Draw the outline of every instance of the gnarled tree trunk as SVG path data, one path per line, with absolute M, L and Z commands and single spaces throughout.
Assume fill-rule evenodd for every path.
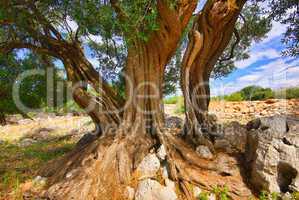
M 135 174 L 138 165 L 147 153 L 163 143 L 169 151 L 178 152 L 169 143 L 164 131 L 164 116 L 162 100 L 162 90 L 165 67 L 175 50 L 182 34 L 196 5 L 195 0 L 190 4 L 184 4 L 186 15 L 179 16 L 176 10 L 169 8 L 168 4 L 163 1 L 158 1 L 159 20 L 160 30 L 151 34 L 147 42 L 135 38 L 129 46 L 127 61 L 125 66 L 126 92 L 126 102 L 119 101 L 117 97 L 110 89 L 108 85 L 101 80 L 83 55 L 82 50 L 75 45 L 60 48 L 62 60 L 67 71 L 68 79 L 75 83 L 84 81 L 91 85 L 100 95 L 95 96 L 88 93 L 86 85 L 81 85 L 74 90 L 74 99 L 82 108 L 86 108 L 90 101 L 95 102 L 95 108 L 87 111 L 101 131 L 101 136 L 97 139 L 77 147 L 69 154 L 60 160 L 48 165 L 46 169 L 41 171 L 42 175 L 49 177 L 49 188 L 46 195 L 51 199 L 91 199 L 108 200 L 124 199 L 124 188 L 132 183 L 139 176 Z M 172 163 L 173 179 L 179 181 L 176 164 Z M 173 155 L 169 155 L 168 161 L 172 160 Z M 122 112 L 112 112 L 120 109 Z
M 203 143 L 209 146 L 212 144 L 205 138 L 205 133 L 210 132 L 213 125 L 212 125 L 208 115 L 208 109 L 210 97 L 209 79 L 214 66 L 228 44 L 232 37 L 236 21 L 245 2 L 245 0 L 239 1 L 230 0 L 224 1 L 214 0 L 212 1 L 208 1 L 203 10 L 197 16 L 195 20 L 191 31 L 189 35 L 189 42 L 183 60 L 183 65 L 181 71 L 182 80 L 181 81 L 181 85 L 185 99 L 186 116 L 185 127 L 185 136 L 198 144 Z

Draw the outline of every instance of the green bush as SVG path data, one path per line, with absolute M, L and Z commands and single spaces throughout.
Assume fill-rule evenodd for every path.
M 214 188 L 213 187 L 213 192 L 216 196 L 217 199 L 222 200 L 228 200 L 230 199 L 228 193 L 229 191 L 227 186 L 220 187 L 218 186 Z
M 177 98 L 176 108 L 175 113 L 177 114 L 181 114 L 185 113 L 185 109 L 184 98 L 182 97 L 178 97 L 180 98 Z
M 242 101 L 243 99 L 243 97 L 241 93 L 239 92 L 235 92 L 235 93 L 230 94 L 232 95 L 228 95 L 224 96 L 224 100 L 229 101 Z
M 244 88 L 240 91 L 240 92 L 244 100 L 250 101 L 251 100 L 263 100 L 275 97 L 273 91 L 269 88 L 264 88 L 257 86 L 249 86 Z
M 165 104 L 176 104 L 178 102 L 178 98 L 180 97 L 177 96 L 174 96 L 166 98 L 163 100 Z
M 275 97 L 279 99 L 295 99 L 293 98 L 298 99 L 299 97 L 299 87 L 294 87 L 296 88 L 290 88 L 282 89 L 275 91 Z

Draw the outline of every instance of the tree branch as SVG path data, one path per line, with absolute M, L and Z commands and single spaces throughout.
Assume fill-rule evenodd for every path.
M 219 62 L 222 62 L 230 60 L 234 57 L 234 51 L 237 45 L 240 41 L 240 36 L 237 29 L 235 27 L 233 32 L 236 38 L 236 41 L 234 42 L 230 51 L 230 55 L 229 56 L 225 58 L 219 59 Z
M 20 49 L 24 48 L 29 49 L 36 52 L 41 54 L 45 54 L 50 55 L 54 57 L 58 57 L 56 53 L 53 52 L 48 50 L 48 49 L 34 45 L 30 43 L 26 43 L 19 41 L 11 41 L 9 42 L 5 42 L 0 44 L 0 52 L 5 54 L 9 53 L 14 50 L 16 49 Z
M 31 5 L 29 5 L 33 12 L 35 13 L 36 17 L 38 17 L 41 21 L 42 25 L 43 25 L 53 33 L 58 40 L 62 40 L 62 36 L 60 34 L 46 19 L 35 6 L 36 5 L 29 4 Z
M 117 14 L 118 18 L 122 21 L 128 19 L 128 17 L 121 7 L 120 8 L 119 1 L 117 0 L 110 0 L 110 3 L 112 7 L 115 11 Z

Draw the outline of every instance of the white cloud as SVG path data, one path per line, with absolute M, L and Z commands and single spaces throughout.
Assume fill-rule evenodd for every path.
M 269 49 L 262 50 L 264 49 L 259 49 L 259 51 L 256 50 L 250 53 L 250 57 L 247 59 L 239 61 L 238 60 L 235 64 L 237 68 L 246 68 L 253 64 L 254 63 L 262 59 L 271 59 L 275 58 L 280 57 L 280 55 L 278 51 L 274 49 L 270 48 Z
M 103 41 L 102 37 L 101 36 L 89 34 L 88 39 L 90 39 L 95 42 L 98 43 L 102 43 Z
M 279 23 L 280 22 L 273 21 L 272 24 L 272 29 L 267 33 L 267 37 L 263 40 L 262 39 L 262 43 L 266 43 L 277 37 L 281 35 L 286 32 L 287 25 Z
M 73 20 L 69 17 L 67 17 L 67 21 L 66 19 L 68 25 L 70 29 L 74 32 L 78 29 L 78 24 Z
M 290 58 L 284 58 L 286 59 L 279 58 L 265 65 L 260 66 L 253 71 L 245 75 L 238 78 L 234 81 L 231 81 L 227 83 L 221 83 L 217 85 L 212 85 L 212 95 L 220 95 L 229 94 L 238 91 L 247 86 L 252 85 L 257 85 L 263 87 L 269 87 L 273 89 L 289 87 L 299 86 L 299 59 L 296 59 L 290 62 Z
M 255 81 L 261 78 L 261 75 L 257 74 L 249 74 L 251 75 L 246 75 L 239 78 L 238 77 L 238 81 L 251 82 Z

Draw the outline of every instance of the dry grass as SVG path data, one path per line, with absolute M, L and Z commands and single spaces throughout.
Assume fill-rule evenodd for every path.
M 1 144 L 0 147 L 1 154 L 0 155 L 0 199 L 21 199 L 21 192 L 20 185 L 25 182 L 32 179 L 36 176 L 36 171 L 48 161 L 56 158 L 68 152 L 72 149 L 74 145 L 74 141 L 70 140 L 64 140 L 59 142 L 37 143 L 32 145 L 25 148 L 15 145 L 8 143 Z
M 22 190 L 24 183 L 28 183 L 37 176 L 36 172 L 39 169 L 49 161 L 59 157 L 70 151 L 74 146 L 78 138 L 67 137 L 63 139 L 42 141 L 34 143 L 30 146 L 24 147 L 19 146 L 18 144 L 21 139 L 28 137 L 42 129 L 47 129 L 51 130 L 49 133 L 49 138 L 59 138 L 66 135 L 75 130 L 79 132 L 87 132 L 93 130 L 93 125 L 88 117 L 54 117 L 56 118 L 45 119 L 41 120 L 41 119 L 24 124 L 14 125 L 8 125 L 0 128 L 0 140 L 5 142 L 0 143 L 0 200 L 14 200 L 23 199 Z
M 70 131 L 75 130 L 79 130 L 83 128 L 89 130 L 89 131 L 93 130 L 93 124 L 90 124 L 90 118 L 88 117 L 54 117 L 56 118 L 42 119 L 36 120 L 29 123 L 23 124 L 13 125 L 9 125 L 2 127 L 0 127 L 0 139 L 6 141 L 10 142 L 14 142 L 19 140 L 29 135 L 42 128 L 53 129 L 53 131 L 51 131 L 51 135 L 56 136 L 62 136 L 68 134 Z

